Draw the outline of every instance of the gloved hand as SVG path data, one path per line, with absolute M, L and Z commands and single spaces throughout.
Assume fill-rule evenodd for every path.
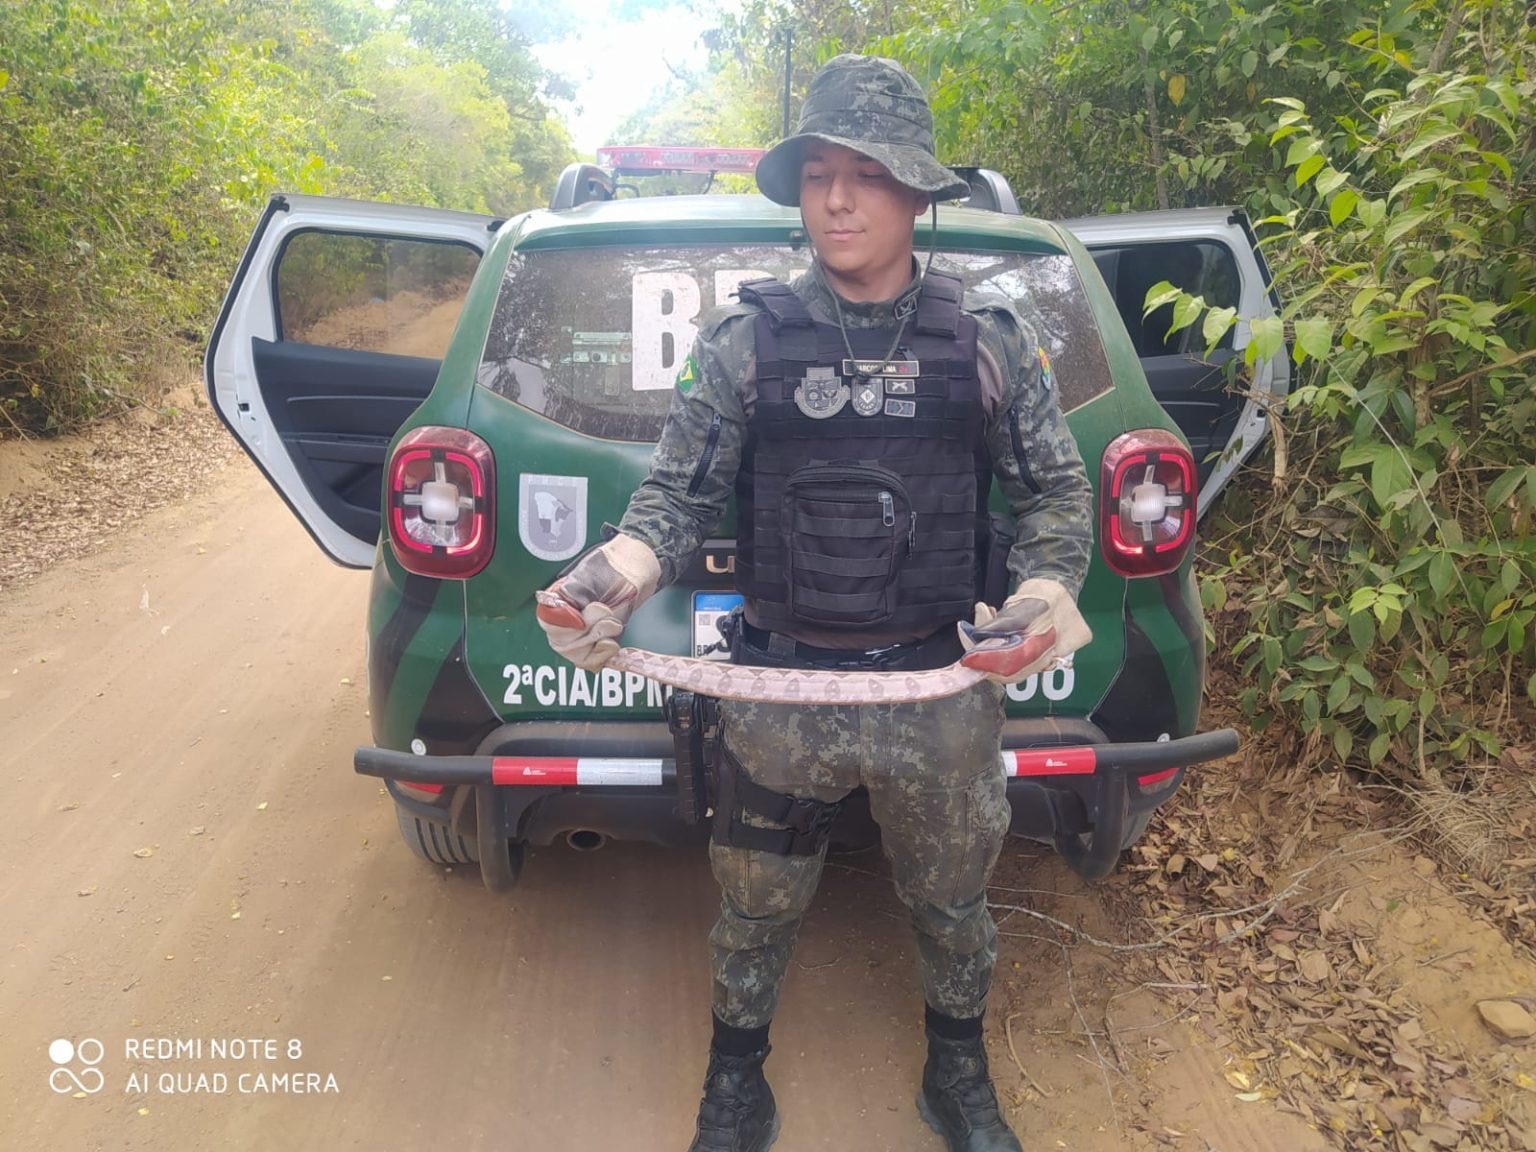
M 589 672 L 601 669 L 619 651 L 618 639 L 631 613 L 655 592 L 661 575 L 658 559 L 648 546 L 634 538 L 621 534 L 583 555 L 573 568 L 538 596 L 537 618 L 554 652 Z
M 983 603 L 976 604 L 974 624 L 957 624 L 965 652 L 960 664 L 986 672 L 989 680 L 1005 684 L 1017 683 L 1067 659 L 1091 640 L 1092 634 L 1068 590 L 1052 579 L 1036 578 L 1025 581 L 1004 603 L 999 613 Z M 1022 642 L 1014 644 L 1000 643 L 1003 637 L 1020 637 Z

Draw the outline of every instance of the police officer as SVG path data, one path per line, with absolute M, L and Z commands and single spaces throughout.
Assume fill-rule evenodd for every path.
M 633 609 L 684 570 L 736 495 L 738 522 L 736 581 L 746 603 L 730 635 L 736 661 L 800 668 L 927 669 L 954 662 L 974 641 L 965 626 L 984 625 L 986 636 L 1028 635 L 1030 642 L 987 657 L 988 680 L 949 699 L 906 705 L 812 707 L 722 702 L 724 752 L 710 853 L 723 903 L 711 936 L 714 1033 L 692 1152 L 761 1152 L 775 1141 L 780 1119 L 763 1072 L 769 1029 L 802 916 L 814 897 L 837 805 L 854 787 L 865 786 L 898 894 L 911 913 L 926 1004 L 927 1056 L 917 1108 L 953 1152 L 1018 1152 L 990 1079 L 981 1030 L 997 936 L 984 893 L 1011 818 L 1000 757 L 1003 686 L 1063 661 L 1090 636 L 1074 604 L 1091 555 L 1090 491 L 1037 335 L 1009 301 L 963 294 L 958 279 L 917 266 L 913 224 L 936 201 L 966 195 L 968 184 L 935 160 L 930 112 L 923 90 L 896 62 L 844 54 L 812 78 L 797 131 L 761 158 L 756 182 L 770 200 L 800 208 L 815 260 L 795 282 L 749 281 L 736 304 L 704 315 L 645 482 L 632 498 L 617 536 L 587 554 L 557 585 L 585 620 L 582 628 L 544 626 L 555 651 L 590 670 L 610 660 Z M 994 534 L 985 509 L 994 478 L 1012 515 L 1005 531 Z M 989 568 L 1004 586 L 983 605 Z

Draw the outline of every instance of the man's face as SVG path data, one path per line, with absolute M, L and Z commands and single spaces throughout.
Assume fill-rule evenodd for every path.
M 801 214 L 821 262 L 836 288 L 849 300 L 881 300 L 894 298 L 909 281 L 913 236 L 913 219 L 928 208 L 928 197 L 897 182 L 884 166 L 862 154 L 842 146 L 812 141 L 803 148 L 800 191 Z

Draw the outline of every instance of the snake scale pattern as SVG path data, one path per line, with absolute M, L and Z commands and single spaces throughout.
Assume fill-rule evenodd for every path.
M 955 695 L 984 679 L 986 673 L 955 663 L 935 670 L 900 672 L 825 671 L 758 667 L 658 653 L 625 647 L 607 665 L 617 670 L 636 673 L 667 685 L 722 699 L 809 705 L 851 705 L 920 702 Z

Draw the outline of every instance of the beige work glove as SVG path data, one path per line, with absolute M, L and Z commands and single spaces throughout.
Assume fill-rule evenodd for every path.
M 600 670 L 618 652 L 620 635 L 631 614 L 656 591 L 661 573 L 658 559 L 648 546 L 635 538 L 620 534 L 586 554 L 546 591 L 538 593 L 537 619 L 554 652 L 587 671 Z
M 1014 684 L 1049 668 L 1070 666 L 1072 654 L 1092 640 L 1092 634 L 1069 591 L 1055 580 L 1036 578 L 1025 581 L 1004 603 L 1000 612 L 983 603 L 976 604 L 974 624 L 961 623 L 957 625 L 965 652 L 960 664 L 986 672 L 988 679 L 1001 684 Z

